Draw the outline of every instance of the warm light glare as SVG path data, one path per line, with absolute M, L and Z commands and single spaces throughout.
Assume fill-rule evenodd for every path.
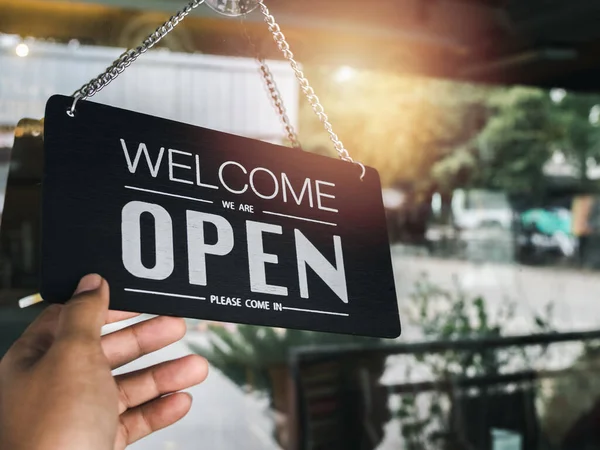
M 343 66 L 336 71 L 335 77 L 338 82 L 344 82 L 348 81 L 352 78 L 353 78 L 355 74 L 355 70 L 352 68 L 348 66 Z
M 29 54 L 29 49 L 28 45 L 24 43 L 21 43 L 17 45 L 15 51 L 18 57 L 27 57 Z

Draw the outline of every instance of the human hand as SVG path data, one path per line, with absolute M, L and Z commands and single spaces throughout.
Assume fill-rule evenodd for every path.
M 15 450 L 121 450 L 130 444 L 181 419 L 191 408 L 191 397 L 184 393 L 173 393 L 200 383 L 207 377 L 208 366 L 203 358 L 193 355 L 138 371 L 113 377 L 111 370 L 122 366 L 146 354 L 160 349 L 181 339 L 186 331 L 183 319 L 160 316 L 101 337 L 101 329 L 103 325 L 131 318 L 137 314 L 109 311 L 109 288 L 107 282 L 97 275 L 89 275 L 82 279 L 72 299 L 65 305 L 52 305 L 46 308 L 15 343 L 0 362 L 0 449 Z

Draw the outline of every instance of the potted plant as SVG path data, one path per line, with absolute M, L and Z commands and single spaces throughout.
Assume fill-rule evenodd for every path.
M 268 398 L 271 407 L 275 414 L 275 439 L 284 448 L 289 448 L 290 444 L 288 414 L 294 410 L 289 393 L 295 388 L 290 369 L 290 351 L 294 348 L 308 348 L 329 345 L 370 345 L 381 343 L 380 339 L 343 335 L 242 325 L 227 327 L 210 324 L 207 328 L 208 338 L 208 345 L 189 344 L 193 351 L 207 358 L 213 366 L 243 389 L 264 395 Z M 373 369 L 372 378 L 378 380 L 383 373 L 384 364 Z
M 413 372 L 426 373 L 434 380 L 439 381 L 444 387 L 422 397 L 416 394 L 402 396 L 396 414 L 401 424 L 402 437 L 406 448 L 412 450 L 431 448 L 492 448 L 493 433 L 507 433 L 520 438 L 527 449 L 537 438 L 537 421 L 535 417 L 535 388 L 530 384 L 508 386 L 494 385 L 472 389 L 446 389 L 455 380 L 471 378 L 485 379 L 531 366 L 532 361 L 545 354 L 546 349 L 509 348 L 505 349 L 486 349 L 474 351 L 448 351 L 444 353 L 414 355 L 413 362 L 407 365 L 406 378 L 411 380 Z M 515 316 L 515 304 L 508 301 L 502 304 L 492 317 L 484 297 L 467 295 L 456 280 L 453 290 L 442 289 L 432 283 L 424 275 L 416 284 L 411 296 L 411 302 L 405 314 L 409 321 L 418 327 L 426 340 L 445 341 L 500 337 L 506 334 L 507 326 Z M 544 314 L 533 317 L 533 331 L 546 332 L 551 330 L 552 305 L 549 304 Z

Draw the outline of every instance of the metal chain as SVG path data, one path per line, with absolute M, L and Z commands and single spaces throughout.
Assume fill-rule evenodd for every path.
M 100 75 L 89 82 L 76 91 L 73 95 L 74 101 L 71 107 L 67 112 L 70 116 L 74 116 L 77 102 L 91 97 L 107 86 L 144 53 L 153 47 L 172 31 L 189 13 L 203 3 L 205 0 L 193 0 L 168 20 L 145 39 L 141 45 L 134 49 L 127 50 L 116 60 Z
M 299 139 L 287 114 L 287 111 L 283 103 L 280 92 L 276 84 L 271 71 L 264 59 L 260 58 L 258 61 L 260 65 L 260 70 L 272 100 L 274 106 L 282 122 L 287 133 L 288 140 L 289 140 L 294 148 L 300 148 L 301 146 Z
M 244 21 L 244 16 L 241 16 L 241 23 L 244 36 L 251 47 L 256 59 L 259 64 L 260 72 L 272 101 L 274 107 L 285 129 L 288 139 L 294 148 L 302 148 L 296 132 L 288 116 L 281 94 L 271 71 L 265 59 L 261 54 L 255 43 L 249 34 Z
M 84 100 L 93 96 L 113 81 L 140 56 L 153 47 L 172 31 L 193 10 L 202 4 L 205 0 L 192 0 L 183 8 L 147 37 L 139 47 L 126 51 L 116 60 L 100 75 L 84 85 L 73 94 L 74 100 L 72 106 L 66 113 L 74 118 L 76 105 L 79 100 Z M 301 87 L 313 110 L 330 136 L 336 150 L 342 160 L 358 164 L 362 169 L 361 179 L 365 177 L 366 170 L 363 164 L 352 159 L 339 138 L 334 132 L 328 117 L 314 91 L 297 63 L 286 39 L 274 17 L 262 0 L 258 0 L 258 4 L 275 41 L 292 68 Z M 261 69 L 275 105 L 283 121 L 291 141 L 298 142 L 297 137 L 285 112 L 281 98 L 270 71 L 262 59 L 261 64 L 266 70 Z
M 288 43 L 274 17 L 264 3 L 264 0 L 259 0 L 259 6 L 271 33 L 274 39 L 285 58 L 290 64 L 302 89 L 312 108 L 328 133 L 340 158 L 340 159 L 357 164 L 362 168 L 361 180 L 364 177 L 366 170 L 363 164 L 352 159 L 338 136 L 334 131 L 327 115 L 323 107 L 306 77 L 296 61 Z

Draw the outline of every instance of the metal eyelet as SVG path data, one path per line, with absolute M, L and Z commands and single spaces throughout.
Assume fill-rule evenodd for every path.
M 80 98 L 76 96 L 74 99 L 72 104 L 70 108 L 68 109 L 67 109 L 66 113 L 69 117 L 73 118 L 75 117 L 76 109 L 76 105 Z
M 362 172 L 360 178 L 361 181 L 364 181 L 364 178 L 366 174 L 366 167 L 360 162 L 353 162 L 356 164 L 360 166 L 362 170 Z

